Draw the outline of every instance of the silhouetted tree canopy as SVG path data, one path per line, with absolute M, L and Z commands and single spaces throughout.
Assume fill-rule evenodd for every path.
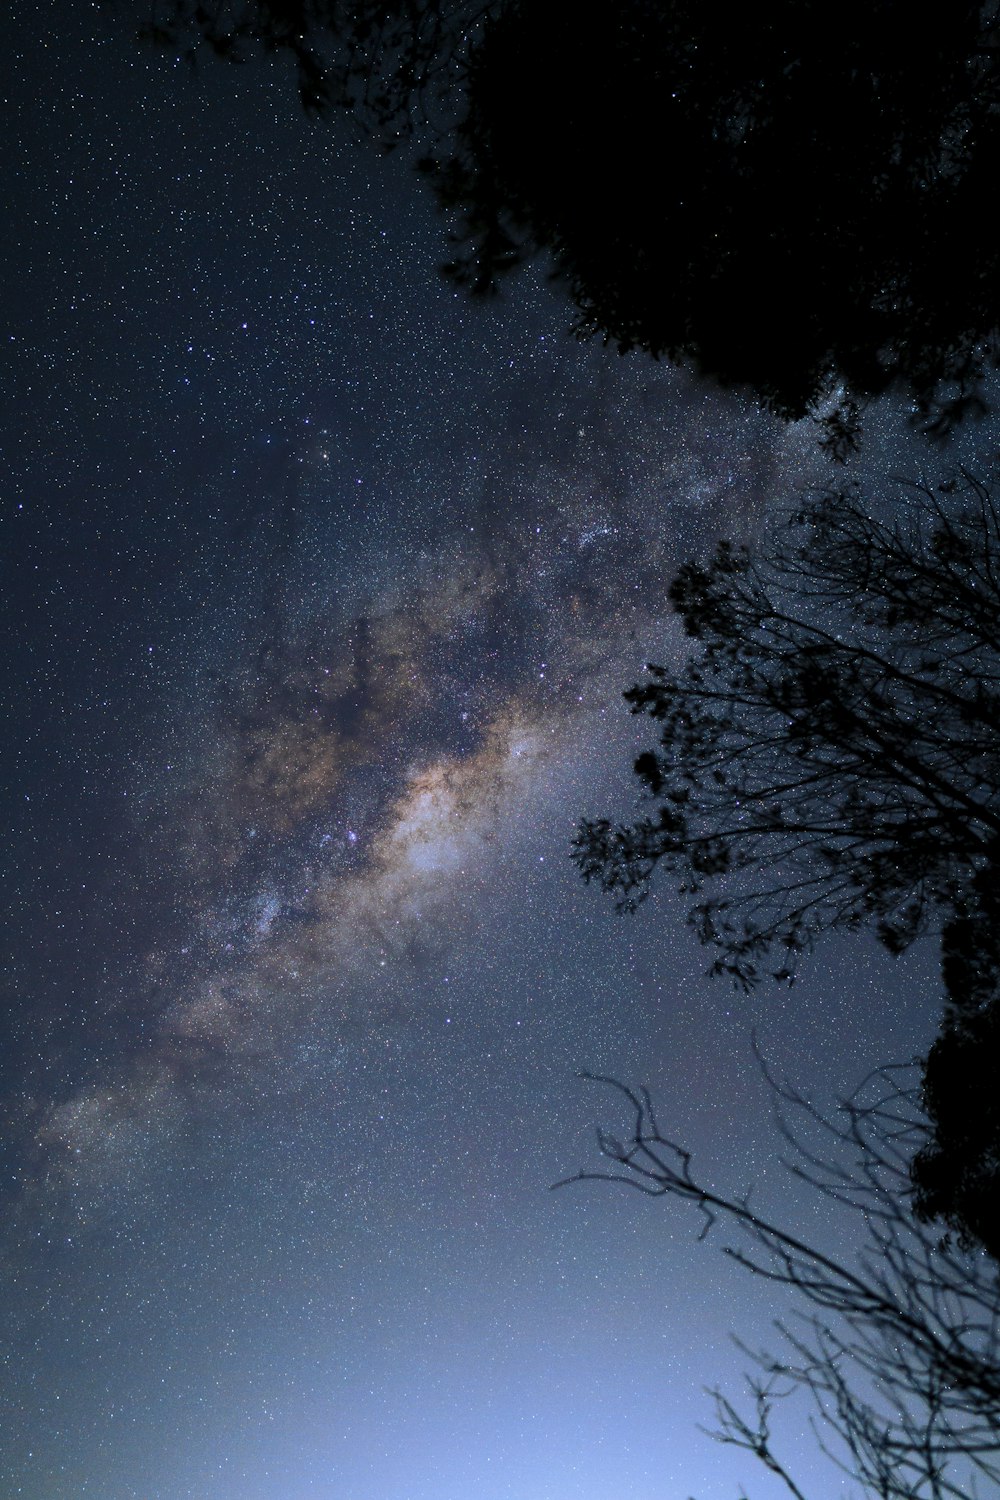
M 1000 1260 L 1000 1014 L 1000 1006 L 995 999 L 988 1007 L 947 1019 L 925 1062 L 924 1102 L 928 1114 L 935 1124 L 935 1134 L 913 1163 L 914 1209 L 924 1221 L 941 1220 L 957 1233 L 963 1244 L 982 1244 L 996 1260 Z
M 239 64 L 267 54 L 289 57 L 294 64 L 301 103 L 308 113 L 322 115 L 338 110 L 351 111 L 363 132 L 373 134 L 388 148 L 421 126 L 434 131 L 446 119 L 453 124 L 463 59 L 491 5 L 483 0 L 149 0 L 139 27 L 140 39 L 170 49 L 194 64 L 204 55 Z M 120 8 L 127 0 L 105 0 Z
M 1000 522 L 990 486 L 966 476 L 945 486 L 952 494 L 918 488 L 899 520 L 877 520 L 854 488 L 827 494 L 794 516 L 768 557 L 723 542 L 708 565 L 693 560 L 681 568 L 668 593 L 696 649 L 677 671 L 651 664 L 647 679 L 624 694 L 633 711 L 656 723 L 660 744 L 639 757 L 634 767 L 654 811 L 631 825 L 614 827 L 605 820 L 584 822 L 573 847 L 580 869 L 630 907 L 645 899 L 655 870 L 669 871 L 692 901 L 691 920 L 700 937 L 718 950 L 713 969 L 749 986 L 765 971 L 790 978 L 797 957 L 823 929 L 872 925 L 888 948 L 901 952 L 930 921 L 958 914 L 980 871 L 993 868 L 1000 842 Z
M 450 274 L 479 292 L 493 291 L 506 270 L 543 251 L 579 310 L 578 331 L 685 362 L 726 385 L 746 385 L 778 413 L 798 418 L 839 391 L 828 438 L 840 453 L 854 441 L 859 402 L 896 385 L 909 393 L 929 429 L 944 432 L 970 410 L 982 410 L 979 381 L 998 353 L 1000 246 L 988 213 L 1000 167 L 1000 82 L 996 0 L 956 0 L 923 26 L 905 0 L 852 0 L 834 13 L 814 0 L 772 0 L 764 6 L 679 0 L 629 0 L 582 8 L 571 0 L 217 0 L 153 0 L 144 34 L 193 57 L 203 50 L 236 60 L 263 49 L 294 57 L 304 103 L 315 112 L 344 106 L 389 145 L 419 120 L 424 169 L 459 222 Z
M 942 1219 L 966 1243 L 981 1243 L 1000 1262 L 1000 886 L 995 869 L 986 865 L 978 874 L 958 914 L 945 923 L 942 933 L 942 970 L 946 999 L 942 1029 L 925 1062 L 923 1106 L 935 1125 L 934 1137 L 927 1141 L 913 1162 L 914 1208 L 924 1220 Z
M 942 930 L 947 1006 L 942 1034 L 927 1063 L 926 1104 L 937 1133 L 916 1168 L 917 1208 L 1000 1252 L 996 1195 L 1000 1134 L 995 1082 L 1000 1061 L 1000 942 L 996 920 L 1000 877 L 1000 520 L 992 485 L 965 474 L 936 490 L 918 487 L 897 520 L 878 520 L 853 488 L 818 498 L 791 519 L 770 555 L 761 557 L 723 543 L 709 563 L 690 562 L 679 571 L 669 595 L 696 649 L 676 671 L 658 665 L 624 695 L 634 711 L 654 721 L 660 741 L 634 763 L 651 810 L 630 825 L 583 821 L 573 847 L 581 872 L 632 909 L 644 900 L 658 871 L 670 875 L 689 904 L 689 919 L 701 940 L 716 950 L 711 970 L 749 988 L 765 973 L 791 980 L 799 957 L 824 930 L 871 927 L 891 952 L 903 951 L 922 930 Z
M 746 1198 L 719 1192 L 695 1172 L 690 1153 L 661 1130 L 649 1094 L 603 1078 L 623 1096 L 630 1116 L 622 1137 L 600 1130 L 597 1141 L 608 1166 L 582 1171 L 569 1180 L 619 1181 L 648 1195 L 690 1203 L 702 1214 L 702 1235 L 735 1228 L 741 1237 L 725 1246 L 728 1256 L 790 1297 L 775 1323 L 776 1345 L 760 1352 L 740 1346 L 752 1364 L 744 1406 L 717 1389 L 715 1438 L 752 1454 L 798 1500 L 808 1500 L 804 1482 L 795 1476 L 802 1445 L 784 1457 L 776 1408 L 792 1402 L 787 1429 L 801 1435 L 807 1425 L 839 1474 L 835 1486 L 879 1500 L 959 1500 L 995 1494 L 1000 1486 L 1000 1283 L 996 1268 L 980 1254 L 967 1254 L 920 1225 L 907 1211 L 908 1178 L 913 1152 L 927 1139 L 912 1069 L 879 1070 L 832 1115 L 825 1115 L 793 1090 L 777 1085 L 790 1173 L 813 1188 L 853 1225 L 856 1253 L 845 1258 L 818 1248 L 795 1230 L 771 1221 Z
M 581 12 L 571 0 L 523 0 L 505 5 L 474 54 L 458 161 L 444 169 L 445 198 L 466 212 L 467 240 L 456 273 L 484 288 L 525 249 L 547 248 L 581 311 L 580 325 L 620 344 L 687 360 L 725 384 L 748 384 L 781 414 L 799 417 L 839 378 L 859 397 L 903 382 L 923 408 L 948 422 L 971 398 L 1000 315 L 997 300 L 1000 247 L 984 213 L 1000 163 L 1000 93 L 995 4 L 960 3 L 936 14 L 934 26 L 920 26 L 903 0 L 853 1 L 833 12 L 812 0 L 706 6 L 697 0 L 629 0 Z M 512 242 L 504 252 L 498 225 Z

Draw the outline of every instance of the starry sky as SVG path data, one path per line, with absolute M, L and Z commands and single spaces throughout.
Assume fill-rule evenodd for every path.
M 925 1048 L 938 1015 L 933 953 L 891 961 L 866 939 L 827 944 L 794 988 L 745 998 L 702 977 L 706 962 L 666 893 L 626 919 L 577 878 L 567 854 L 576 819 L 633 807 L 630 762 L 643 734 L 619 700 L 647 659 L 678 660 L 684 644 L 664 602 L 672 568 L 722 535 L 753 542 L 776 508 L 831 475 L 808 424 L 789 428 L 671 368 L 570 338 L 570 310 L 535 267 L 491 303 L 472 303 L 439 276 L 448 233 L 405 161 L 361 147 L 345 122 L 307 123 L 281 66 L 190 69 L 134 45 L 123 17 L 57 0 L 5 10 L 6 103 L 3 441 L 4 785 L 0 1385 L 0 1496 L 47 1500 L 667 1500 L 779 1493 L 763 1472 L 697 1430 L 711 1416 L 704 1385 L 740 1386 L 733 1330 L 753 1342 L 780 1309 L 677 1210 L 607 1189 L 548 1185 L 594 1159 L 593 1124 L 615 1109 L 576 1078 L 586 1068 L 646 1083 L 718 1187 L 746 1189 L 814 1235 L 836 1235 L 826 1210 L 797 1195 L 777 1161 L 769 1102 L 750 1044 L 823 1097 L 847 1089 L 872 1066 Z M 923 464 L 898 413 L 873 422 L 865 462 L 874 470 Z

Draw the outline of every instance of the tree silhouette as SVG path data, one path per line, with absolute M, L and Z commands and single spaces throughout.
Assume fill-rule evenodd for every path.
M 728 0 L 711 8 L 692 0 L 631 0 L 583 9 L 567 0 L 153 0 L 143 34 L 193 58 L 204 52 L 239 61 L 261 50 L 293 57 L 304 104 L 315 113 L 344 108 L 387 146 L 414 132 L 423 146 L 422 168 L 457 221 L 450 274 L 478 292 L 490 292 L 517 263 L 542 251 L 578 309 L 577 331 L 684 362 L 725 385 L 747 386 L 780 415 L 800 417 L 836 395 L 826 437 L 840 455 L 855 443 L 861 404 L 894 386 L 907 392 L 929 432 L 945 433 L 968 412 L 982 411 L 981 376 L 998 358 L 1000 247 L 986 211 L 1000 167 L 1000 71 L 995 4 L 959 0 L 922 27 L 903 0 L 850 1 L 833 16 L 815 0 L 772 0 L 763 10 Z
M 455 116 L 455 93 L 465 55 L 491 5 L 480 0 L 148 0 L 138 32 L 140 40 L 174 51 L 193 65 L 204 55 L 239 64 L 267 54 L 286 57 L 293 63 L 300 100 L 307 113 L 322 116 L 339 110 L 351 113 L 363 133 L 373 135 L 388 149 L 421 127 L 434 130 Z
M 907 388 L 929 424 L 945 430 L 978 402 L 977 387 L 1000 319 L 998 246 L 981 210 L 1000 163 L 1000 87 L 993 6 L 963 2 L 921 29 L 901 0 L 841 5 L 835 17 L 813 0 L 773 0 L 762 10 L 735 1 L 708 8 L 694 0 L 634 0 L 589 10 L 584 23 L 571 0 L 515 0 L 503 6 L 473 53 L 459 150 L 437 168 L 442 197 L 465 218 L 454 274 L 484 290 L 515 260 L 543 248 L 580 309 L 579 331 L 686 362 L 727 385 L 749 385 L 772 409 L 791 418 L 804 415 L 841 380 L 860 399 L 899 384 Z
M 925 1221 L 940 1219 L 958 1233 L 961 1243 L 981 1243 L 1000 1262 L 1000 1090 L 997 1085 L 1000 1050 L 1000 894 L 993 870 L 986 866 L 977 876 L 960 913 L 945 924 L 942 934 L 942 969 L 946 999 L 942 1028 L 925 1061 L 923 1106 L 935 1126 L 934 1137 L 926 1142 L 913 1162 L 914 1208 Z
M 1000 1281 L 991 1262 L 942 1243 L 907 1212 L 909 1161 L 926 1136 L 912 1070 L 881 1069 L 830 1118 L 788 1087 L 779 1087 L 784 1142 L 793 1148 L 789 1171 L 857 1219 L 859 1251 L 856 1258 L 841 1260 L 755 1212 L 746 1199 L 719 1193 L 696 1177 L 689 1152 L 661 1132 L 649 1094 L 604 1078 L 627 1102 L 630 1122 L 624 1139 L 600 1130 L 598 1144 L 611 1169 L 583 1170 L 567 1181 L 617 1181 L 646 1193 L 694 1203 L 703 1217 L 703 1236 L 721 1221 L 742 1231 L 743 1243 L 724 1247 L 729 1256 L 752 1273 L 791 1293 L 791 1312 L 774 1323 L 780 1341 L 774 1351 L 746 1352 L 752 1363 L 749 1413 L 716 1390 L 717 1439 L 750 1452 L 800 1500 L 806 1495 L 777 1447 L 772 1424 L 776 1405 L 804 1396 L 811 1407 L 811 1426 L 824 1453 L 867 1495 L 886 1500 L 959 1500 L 1000 1487 Z
M 722 544 L 709 564 L 687 563 L 670 586 L 670 597 L 697 649 L 677 671 L 651 665 L 646 681 L 624 694 L 633 712 L 654 720 L 660 743 L 634 762 L 652 812 L 630 825 L 584 820 L 574 842 L 574 857 L 585 879 L 597 882 L 629 910 L 645 900 L 657 871 L 669 872 L 690 904 L 689 919 L 700 939 L 717 951 L 710 970 L 749 988 L 766 973 L 787 981 L 822 931 L 871 927 L 891 952 L 903 951 L 921 931 L 941 929 L 948 1006 L 941 1038 L 927 1065 L 927 1107 L 941 1134 L 919 1160 L 917 1207 L 1000 1251 L 995 1195 L 1000 1121 L 988 1075 L 999 1055 L 982 1050 L 999 1039 L 997 889 L 1000 876 L 1000 520 L 992 485 L 965 473 L 937 489 L 915 486 L 900 518 L 880 521 L 853 488 L 819 497 L 792 518 L 769 557 Z M 971 1113 L 969 1083 L 981 1076 L 980 1111 Z M 980 1048 L 979 1075 L 964 1071 L 974 1048 Z

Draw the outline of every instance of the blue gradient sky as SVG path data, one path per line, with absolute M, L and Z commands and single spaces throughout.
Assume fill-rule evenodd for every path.
M 650 1083 L 675 1134 L 696 1148 L 711 1178 L 830 1238 L 838 1227 L 793 1193 L 781 1168 L 749 1034 L 804 1087 L 835 1095 L 878 1062 L 919 1052 L 933 1032 L 938 1004 L 933 959 L 921 951 L 893 963 L 867 939 L 824 949 L 795 988 L 744 999 L 702 978 L 705 961 L 666 896 L 625 921 L 577 881 L 566 851 L 578 815 L 628 809 L 637 730 L 618 699 L 648 657 L 673 659 L 682 645 L 663 603 L 674 564 L 721 534 L 753 539 L 772 509 L 826 473 L 808 430 L 786 429 L 664 367 L 570 340 L 568 311 L 538 271 L 525 274 L 496 305 L 468 304 L 437 275 L 445 231 L 406 169 L 301 118 L 281 70 L 189 71 L 131 46 L 125 26 L 62 2 L 6 17 L 13 129 L 4 189 L 14 222 L 5 281 L 5 468 L 8 871 L 3 1068 L 6 1120 L 1 1494 L 46 1500 L 670 1500 L 778 1493 L 762 1474 L 697 1431 L 711 1416 L 703 1385 L 740 1382 L 730 1331 L 762 1338 L 777 1306 L 717 1253 L 681 1211 L 589 1185 L 549 1193 L 549 1184 L 595 1158 L 592 1125 L 615 1110 L 575 1078 L 582 1067 Z M 882 469 L 914 461 L 891 411 L 874 426 L 870 462 Z M 793 1417 L 788 1438 L 810 1474 L 813 1446 Z

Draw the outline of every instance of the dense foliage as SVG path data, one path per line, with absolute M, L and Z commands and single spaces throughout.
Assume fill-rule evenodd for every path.
M 293 58 L 304 106 L 317 114 L 344 108 L 385 146 L 411 135 L 420 142 L 423 168 L 456 224 L 450 274 L 479 292 L 493 291 L 509 269 L 541 251 L 577 307 L 577 331 L 684 362 L 726 385 L 745 386 L 783 416 L 823 415 L 831 448 L 841 454 L 856 441 L 860 408 L 868 398 L 895 387 L 907 392 L 927 430 L 944 433 L 969 412 L 983 411 L 982 376 L 998 359 L 1000 246 L 986 212 L 1000 165 L 1000 71 L 995 0 L 958 0 L 924 27 L 904 0 L 850 1 L 833 15 L 816 0 L 772 0 L 765 6 L 636 0 L 583 8 L 570 0 L 153 0 L 141 26 L 145 36 L 193 59 L 206 52 L 233 61 L 270 51 Z
M 634 0 L 581 12 L 570 0 L 513 0 L 502 7 L 473 56 L 459 151 L 443 169 L 444 197 L 467 215 L 457 273 L 483 287 L 523 252 L 544 248 L 581 311 L 580 328 L 618 343 L 685 360 L 725 384 L 746 384 L 783 415 L 801 417 L 841 381 L 860 399 L 898 384 L 908 388 L 929 423 L 946 428 L 977 400 L 976 390 L 998 321 L 999 247 L 983 213 L 1000 161 L 1000 80 L 994 5 L 959 3 L 922 28 L 902 0 L 852 1 L 833 14 L 814 0 L 772 0 L 765 6 Z

